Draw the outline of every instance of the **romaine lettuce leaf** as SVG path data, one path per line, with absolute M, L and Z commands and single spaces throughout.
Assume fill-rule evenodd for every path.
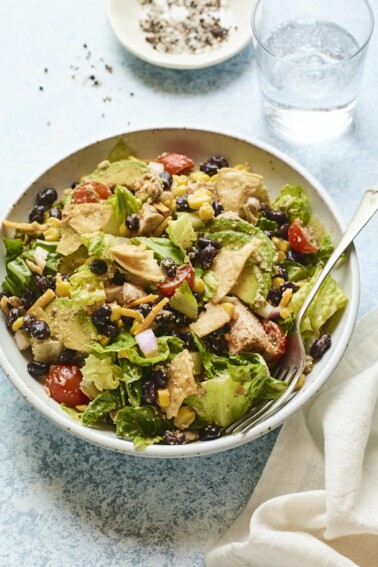
M 111 205 L 113 207 L 113 211 L 118 223 L 124 222 L 127 217 L 132 214 L 138 213 L 142 206 L 142 202 L 137 198 L 136 198 L 132 192 L 125 187 L 120 185 L 117 185 L 114 190 L 114 194 L 106 200 L 106 203 Z
M 121 355 L 128 358 L 131 363 L 137 365 L 144 367 L 153 365 L 166 360 L 170 360 L 183 350 L 183 341 L 177 337 L 169 336 L 163 336 L 157 338 L 159 354 L 158 356 L 147 358 L 139 354 L 137 347 L 130 348 L 125 350 Z
M 128 349 L 134 346 L 136 343 L 135 337 L 128 332 L 123 329 L 114 340 L 109 344 L 105 346 L 101 345 L 99 342 L 93 342 L 91 349 L 92 354 L 94 354 L 100 357 L 113 353 L 117 353 L 124 350 Z
M 184 262 L 186 254 L 184 250 L 174 244 L 169 240 L 165 238 L 155 237 L 135 237 L 131 239 L 131 243 L 138 245 L 143 244 L 149 249 L 153 251 L 155 256 L 157 260 L 162 260 L 167 257 L 171 258 L 176 264 L 180 265 Z
M 120 367 L 113 364 L 113 360 L 112 356 L 106 356 L 100 359 L 91 353 L 85 360 L 85 364 L 81 369 L 84 381 L 93 383 L 97 390 L 101 392 L 107 390 L 114 390 L 118 387 L 123 377 L 123 373 Z
M 163 418 L 161 414 L 152 406 L 135 407 L 126 406 L 118 412 L 115 420 L 116 426 L 116 434 L 120 437 L 127 440 L 138 440 L 138 447 L 152 442 L 156 442 L 156 438 L 163 434 L 169 425 L 169 421 Z M 141 442 L 141 437 L 146 443 Z
M 285 185 L 281 190 L 278 196 L 273 203 L 273 209 L 279 209 L 286 213 L 292 223 L 297 217 L 306 224 L 310 221 L 311 215 L 311 211 L 309 199 L 301 187 L 290 185 Z
M 100 231 L 96 231 L 92 233 L 83 234 L 81 237 L 82 244 L 88 249 L 88 254 L 91 256 L 95 256 L 100 259 L 115 261 L 109 250 L 113 246 L 120 245 L 129 242 L 129 240 L 123 237 L 117 237 Z
M 192 242 L 196 239 L 196 234 L 190 221 L 187 215 L 182 214 L 177 220 L 173 220 L 169 221 L 166 231 L 171 241 L 177 246 L 186 250 L 192 246 Z
M 24 245 L 22 240 L 17 238 L 15 239 L 11 239 L 3 238 L 4 246 L 5 244 L 6 254 L 6 258 L 7 262 L 14 260 L 16 258 L 22 254 Z
M 182 313 L 188 317 L 193 320 L 197 318 L 198 314 L 198 305 L 196 300 L 187 282 L 184 280 L 180 286 L 176 290 L 173 296 L 170 298 L 169 303 L 172 308 Z
M 78 268 L 75 273 L 70 276 L 69 280 L 72 285 L 71 294 L 72 303 L 73 307 L 78 307 L 89 306 L 97 303 L 101 303 L 105 302 L 106 298 L 103 281 L 94 274 L 90 269 L 88 265 L 83 265 Z
M 111 390 L 107 390 L 99 394 L 94 400 L 89 403 L 82 416 L 82 423 L 87 426 L 95 423 L 106 416 L 111 411 L 120 409 L 126 405 L 127 399 L 126 388 L 124 384 L 121 384 L 117 389 Z

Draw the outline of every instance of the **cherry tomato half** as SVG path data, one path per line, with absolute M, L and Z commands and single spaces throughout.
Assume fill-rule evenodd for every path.
M 187 281 L 188 285 L 192 288 L 194 284 L 194 280 L 195 276 L 194 270 L 192 266 L 188 264 L 185 264 L 178 267 L 176 273 L 175 277 L 167 278 L 161 283 L 157 284 L 158 289 L 161 293 L 167 297 L 173 296 L 176 290 L 183 282 L 185 280 Z
M 309 228 L 305 226 L 303 222 L 299 219 L 296 219 L 290 226 L 288 230 L 288 239 L 291 246 L 294 250 L 303 254 L 313 254 L 319 251 L 319 247 L 315 236 Z
M 287 338 L 285 334 L 278 324 L 265 318 L 262 322 L 263 327 L 265 331 L 268 336 L 269 340 L 275 351 L 275 353 L 269 361 L 270 364 L 275 362 L 285 353 L 287 342 Z
M 113 194 L 107 185 L 99 182 L 93 181 L 87 181 L 77 186 L 72 193 L 71 204 L 96 203 L 105 200 Z
M 45 384 L 45 386 L 49 391 L 52 398 L 59 403 L 64 403 L 71 406 L 86 404 L 89 400 L 80 389 L 80 384 L 83 378 L 79 367 L 74 364 L 57 364 L 51 366 Z
M 164 170 L 171 174 L 176 174 L 181 173 L 190 169 L 194 167 L 194 161 L 185 155 L 176 153 L 169 153 L 165 152 L 158 157 L 156 161 L 164 165 Z

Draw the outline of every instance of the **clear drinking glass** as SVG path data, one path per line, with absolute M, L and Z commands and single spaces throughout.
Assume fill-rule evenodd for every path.
M 299 140 L 314 141 L 329 138 L 342 132 L 350 125 L 360 84 L 364 62 L 374 23 L 372 11 L 366 0 L 258 0 L 252 16 L 252 25 L 256 59 L 261 90 L 264 96 L 264 109 L 269 123 L 277 133 Z

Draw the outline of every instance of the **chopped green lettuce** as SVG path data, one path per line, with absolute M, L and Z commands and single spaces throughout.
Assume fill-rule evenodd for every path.
M 145 245 L 147 248 L 153 251 L 155 256 L 158 260 L 162 260 L 167 257 L 171 258 L 176 264 L 180 265 L 184 262 L 186 254 L 184 250 L 174 244 L 169 240 L 165 238 L 155 237 L 135 237 L 131 239 L 131 243 L 138 245 L 141 244 Z
M 11 239 L 3 238 L 4 246 L 5 244 L 6 254 L 6 259 L 8 262 L 13 260 L 22 254 L 24 245 L 22 240 L 17 238 L 15 239 Z
M 185 250 L 191 247 L 194 240 L 196 240 L 196 234 L 190 221 L 187 214 L 181 216 L 176 220 L 169 221 L 166 231 L 170 239 L 176 246 L 181 247 Z
M 214 272 L 210 270 L 206 270 L 202 275 L 202 279 L 205 285 L 205 290 L 202 298 L 206 301 L 210 300 L 216 294 L 219 284 L 218 279 Z
M 159 354 L 157 356 L 146 358 L 140 355 L 136 347 L 130 348 L 124 351 L 123 356 L 127 356 L 128 360 L 133 364 L 144 367 L 153 365 L 166 360 L 170 360 L 182 351 L 183 345 L 183 341 L 177 337 L 169 336 L 163 336 L 157 338 Z
M 133 347 L 136 343 L 135 337 L 128 332 L 123 329 L 114 340 L 109 344 L 105 346 L 102 345 L 98 342 L 93 342 L 91 348 L 91 352 L 96 355 L 100 357 L 113 353 L 119 353 L 119 352 Z
M 82 423 L 85 425 L 91 425 L 103 418 L 111 411 L 120 409 L 126 405 L 127 401 L 127 396 L 125 384 L 121 384 L 117 389 L 103 391 L 93 400 L 89 404 L 85 410 L 82 417 Z
M 101 303 L 105 302 L 106 298 L 103 281 L 99 278 L 90 270 L 89 266 L 85 264 L 77 269 L 75 273 L 70 276 L 69 280 L 72 285 L 71 292 L 71 296 L 73 307 L 78 307 L 89 306 L 97 303 Z
M 198 315 L 198 305 L 196 300 L 186 280 L 184 280 L 182 284 L 177 288 L 173 296 L 170 298 L 169 303 L 172 308 L 182 313 L 192 320 L 196 319 Z
M 82 422 L 84 412 L 76 408 L 63 403 L 61 403 L 60 406 L 62 410 L 70 416 L 73 420 L 78 422 Z
M 285 185 L 281 190 L 278 196 L 273 203 L 273 209 L 279 209 L 286 213 L 292 223 L 297 218 L 301 220 L 306 224 L 310 221 L 311 215 L 310 202 L 306 194 L 300 186 Z
M 81 370 L 84 381 L 93 383 L 97 390 L 101 392 L 107 390 L 113 390 L 118 387 L 123 377 L 123 374 L 121 368 L 113 363 L 112 356 L 106 356 L 102 358 L 99 358 L 92 354 L 91 354 L 85 359 L 85 363 Z
M 149 444 L 156 441 L 161 439 L 160 437 L 169 426 L 169 422 L 152 406 L 135 407 L 126 406 L 118 412 L 115 420 L 116 426 L 116 434 L 120 437 L 127 440 L 138 440 L 138 446 Z
M 83 234 L 81 237 L 82 244 L 86 247 L 90 256 L 95 256 L 102 259 L 114 261 L 113 257 L 109 251 L 111 247 L 129 242 L 129 240 L 123 237 L 117 237 L 100 231 L 96 231 L 92 233 Z
M 142 202 L 137 198 L 134 195 L 130 190 L 125 187 L 121 185 L 117 185 L 114 190 L 114 194 L 106 200 L 106 203 L 112 205 L 114 214 L 119 224 L 124 222 L 129 215 L 138 213 L 142 206 Z

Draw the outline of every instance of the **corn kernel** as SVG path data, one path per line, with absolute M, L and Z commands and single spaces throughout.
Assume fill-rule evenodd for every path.
M 205 291 L 205 285 L 202 279 L 196 277 L 194 280 L 194 283 L 192 288 L 194 292 L 201 294 Z
M 15 332 L 20 329 L 22 328 L 23 324 L 23 317 L 18 317 L 14 322 L 12 325 L 12 331 Z
M 168 407 L 170 402 L 170 394 L 168 388 L 163 388 L 165 389 L 158 389 L 157 392 L 157 402 L 160 407 L 164 409 Z
M 206 203 L 211 203 L 213 199 L 213 195 L 211 194 L 207 194 L 211 192 L 206 192 L 202 190 L 198 190 L 188 196 L 188 203 L 190 208 L 195 209 L 199 209 Z
M 50 228 L 44 231 L 44 237 L 45 241 L 50 242 L 54 242 L 58 241 L 60 236 L 59 229 L 57 228 Z
M 279 248 L 279 250 L 285 252 L 286 254 L 291 247 L 289 242 L 283 239 L 280 239 Z
M 206 182 L 210 180 L 210 176 L 205 173 L 201 171 L 195 171 L 190 174 L 190 179 L 195 182 Z
M 115 322 L 120 320 L 121 316 L 121 311 L 122 309 L 120 305 L 116 304 L 111 306 L 112 311 L 110 319 Z
M 291 314 L 291 312 L 287 307 L 280 309 L 280 315 L 283 319 L 287 319 Z
M 61 220 L 55 217 L 51 217 L 47 220 L 46 224 L 51 228 L 60 228 L 61 224 Z
M 299 379 L 295 387 L 294 388 L 295 391 L 299 390 L 303 387 L 305 380 L 305 374 L 302 374 Z
M 174 419 L 174 425 L 179 429 L 184 430 L 182 429 L 187 429 L 193 422 L 195 418 L 195 413 L 193 409 L 189 407 L 183 406 L 179 409 L 177 416 Z
M 229 316 L 231 318 L 233 317 L 235 310 L 235 306 L 233 303 L 227 302 L 225 302 L 221 304 L 221 306 L 226 312 Z
M 178 197 L 186 194 L 187 190 L 187 187 L 184 185 L 180 184 L 173 188 L 173 191 L 174 195 Z
M 210 204 L 210 203 L 206 203 L 200 207 L 199 212 L 199 216 L 202 221 L 210 220 L 215 217 L 215 213 L 213 208 Z
M 97 340 L 98 338 L 98 340 L 102 346 L 107 346 L 109 344 L 110 340 L 111 339 L 103 335 L 98 335 Z
M 278 262 L 282 262 L 285 261 L 286 257 L 285 253 L 284 252 L 280 250 L 279 252 L 278 250 Z
M 284 285 L 284 279 L 281 277 L 274 277 L 272 280 L 272 286 L 274 289 L 278 289 L 283 283 Z
M 272 239 L 271 240 L 274 245 L 276 249 L 277 250 L 281 249 L 279 248 L 280 240 L 278 237 L 272 237 Z
M 250 171 L 250 168 L 248 164 L 246 163 L 244 164 L 236 164 L 238 165 L 234 166 L 234 169 L 241 171 Z
M 130 231 L 128 229 L 125 224 L 126 223 L 122 223 L 119 227 L 119 232 L 121 236 L 126 237 L 130 237 L 131 235 Z
M 293 293 L 293 290 L 289 288 L 290 289 L 287 289 L 283 292 L 281 300 L 279 304 L 280 307 L 286 307 L 290 301 L 292 297 Z
M 56 282 L 56 293 L 57 297 L 70 297 L 71 293 L 71 286 L 70 282 L 63 280 L 58 276 L 57 275 Z

